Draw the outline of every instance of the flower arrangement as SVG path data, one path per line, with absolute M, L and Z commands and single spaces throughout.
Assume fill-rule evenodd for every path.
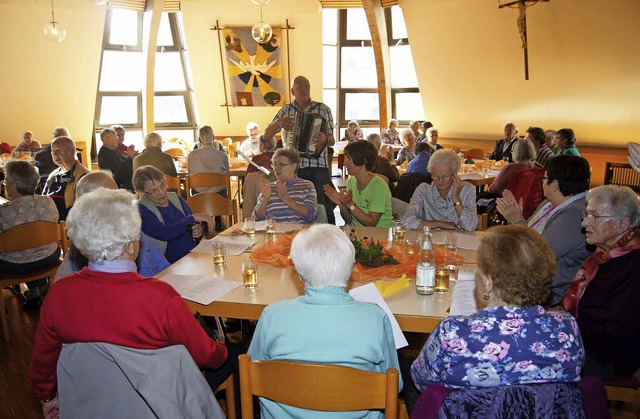
M 163 149 L 165 149 L 164 145 L 165 145 L 169 146 L 166 148 L 181 148 L 187 155 L 191 150 L 191 146 L 185 139 L 175 137 L 170 139 L 163 142 Z
M 376 267 L 386 265 L 396 265 L 400 263 L 390 254 L 384 250 L 383 245 L 380 241 L 369 240 L 366 236 L 360 240 L 353 229 L 349 237 L 355 249 L 355 256 L 356 262 L 358 262 L 365 266 Z
M 466 155 L 466 157 L 464 161 L 465 164 L 474 164 L 473 156 L 471 155 Z

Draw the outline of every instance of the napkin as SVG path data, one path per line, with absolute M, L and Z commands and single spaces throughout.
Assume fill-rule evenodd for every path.
M 376 287 L 384 299 L 402 290 L 410 285 L 410 278 L 403 274 L 402 277 L 396 280 L 392 281 L 379 280 L 374 283 Z

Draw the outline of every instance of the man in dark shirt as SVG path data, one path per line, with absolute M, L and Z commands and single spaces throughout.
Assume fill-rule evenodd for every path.
M 98 153 L 98 165 L 101 170 L 110 170 L 119 188 L 125 188 L 133 192 L 134 190 L 132 182 L 133 170 L 133 157 L 137 154 L 133 147 L 127 147 L 127 156 L 124 156 L 117 151 L 118 139 L 116 131 L 110 128 L 106 128 L 101 131 L 100 136 L 103 144 Z
M 504 127 L 504 138 L 496 141 L 495 149 L 489 158 L 497 161 L 502 160 L 506 157 L 510 163 L 512 160 L 512 147 L 517 139 L 516 135 L 518 131 L 517 127 L 513 122 L 508 122 Z
M 59 167 L 53 162 L 51 150 L 51 143 L 34 154 L 34 165 L 38 168 L 42 183 L 43 185 L 50 173 L 57 169 Z M 63 126 L 59 126 L 54 129 L 52 136 L 52 142 L 55 138 L 63 136 L 71 137 L 67 128 Z
M 71 138 L 66 136 L 59 136 L 52 141 L 51 146 L 51 153 L 53 162 L 57 167 L 48 177 L 43 190 L 42 194 L 51 196 L 55 203 L 59 213 L 59 221 L 66 220 L 66 217 L 75 200 L 75 188 L 78 180 L 90 170 L 76 160 L 76 148 L 75 144 Z

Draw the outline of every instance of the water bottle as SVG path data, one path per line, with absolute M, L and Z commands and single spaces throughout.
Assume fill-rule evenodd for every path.
M 424 227 L 424 232 L 420 242 L 420 249 L 418 255 L 418 261 L 416 269 L 416 277 L 415 284 L 417 293 L 423 295 L 430 295 L 434 293 L 435 289 L 436 266 L 435 259 L 435 252 L 432 241 L 430 227 Z

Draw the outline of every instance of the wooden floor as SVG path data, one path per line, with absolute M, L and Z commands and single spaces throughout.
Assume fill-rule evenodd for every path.
M 1 292 L 7 306 L 11 341 L 8 343 L 0 342 L 0 418 L 7 419 L 30 419 L 43 417 L 40 402 L 33 396 L 27 372 L 32 350 L 34 334 L 39 317 L 39 311 L 25 312 L 21 306 L 23 301 L 4 288 Z

